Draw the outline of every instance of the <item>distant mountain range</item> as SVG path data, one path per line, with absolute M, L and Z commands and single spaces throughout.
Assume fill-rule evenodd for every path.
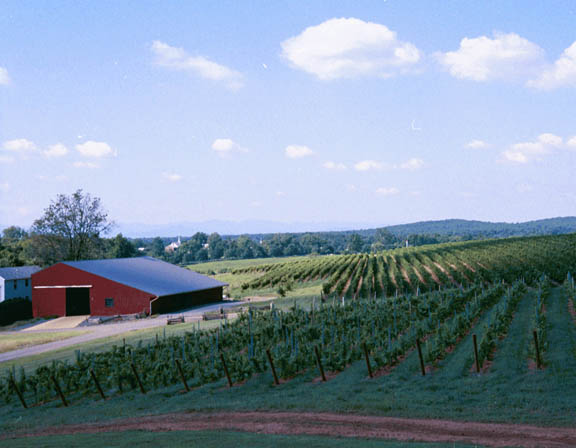
M 296 222 L 286 223 L 262 220 L 226 221 L 222 220 L 212 220 L 195 223 L 187 222 L 181 222 L 166 224 L 124 223 L 117 223 L 113 233 L 121 233 L 125 236 L 134 238 L 139 237 L 163 237 L 190 236 L 197 232 L 211 233 L 215 232 L 221 235 L 260 234 L 281 233 L 299 233 L 312 232 L 343 231 L 351 229 L 363 229 L 380 227 L 378 223 L 356 222 Z
M 475 237 L 498 237 L 569 233 L 576 232 L 576 217 L 559 217 L 518 223 L 492 222 L 458 219 L 419 222 L 407 224 L 386 226 L 373 223 L 351 222 L 318 222 L 308 223 L 304 222 L 282 223 L 271 221 L 248 220 L 239 222 L 215 220 L 196 223 L 188 223 L 184 222 L 160 225 L 133 223 L 119 223 L 114 231 L 129 237 L 141 237 L 148 238 L 158 236 L 165 237 L 190 236 L 197 232 L 211 233 L 216 232 L 222 235 L 238 235 L 242 234 L 257 235 L 264 235 L 274 233 L 330 233 L 334 232 L 351 233 L 358 233 L 364 236 L 373 236 L 378 228 L 385 228 L 395 235 L 400 237 L 417 234 L 458 235 L 463 235 Z
M 397 225 L 386 227 L 389 231 L 398 236 L 406 236 L 412 234 L 466 235 L 480 236 L 481 235 L 488 237 L 495 236 L 501 237 L 512 236 L 569 233 L 576 232 L 576 217 L 559 217 L 530 221 L 521 223 L 489 222 L 455 219 L 436 221 L 426 221 L 409 224 Z

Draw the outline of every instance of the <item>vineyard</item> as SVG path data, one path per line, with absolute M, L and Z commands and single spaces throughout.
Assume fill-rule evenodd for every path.
M 566 272 L 566 266 L 574 263 L 574 254 L 576 250 L 576 235 L 567 235 L 480 241 L 391 250 L 384 253 L 326 256 L 285 263 L 256 266 L 234 271 L 234 273 L 255 273 L 260 274 L 257 278 L 242 285 L 243 290 L 255 290 L 274 287 L 289 282 L 303 283 L 323 280 L 322 291 L 324 295 L 351 298 L 365 298 L 424 292 L 444 287 L 468 285 L 479 281 L 494 282 L 501 280 L 511 282 L 521 277 L 528 281 L 533 281 L 543 273 L 558 282 Z
M 576 236 L 569 235 L 447 245 L 391 252 L 386 254 L 337 256 L 250 268 L 264 272 L 256 281 L 261 285 L 272 283 L 288 275 L 295 282 L 324 277 L 325 296 L 313 300 L 311 306 L 304 308 L 295 303 L 291 309 L 250 309 L 231 322 L 224 320 L 217 329 L 189 332 L 181 337 L 158 337 L 154 343 L 115 346 L 109 351 L 98 353 L 77 353 L 74 363 L 56 362 L 30 373 L 13 370 L 0 380 L 0 397 L 6 404 L 39 405 L 59 399 L 65 404 L 87 397 L 119 396 L 134 390 L 144 394 L 151 390 L 179 384 L 187 390 L 226 379 L 230 388 L 266 373 L 272 373 L 275 385 L 312 371 L 322 381 L 360 361 L 366 365 L 366 375 L 373 377 L 383 376 L 417 355 L 420 361 L 420 374 L 424 376 L 442 367 L 442 361 L 457 349 L 474 331 L 474 351 L 469 348 L 455 370 L 461 378 L 490 370 L 490 364 L 500 341 L 506 338 L 521 302 L 531 315 L 529 329 L 517 337 L 527 342 L 520 357 L 534 361 L 536 368 L 546 368 L 548 356 L 548 333 L 547 310 L 550 305 L 551 290 L 555 287 L 574 309 L 574 280 L 571 274 L 576 268 Z

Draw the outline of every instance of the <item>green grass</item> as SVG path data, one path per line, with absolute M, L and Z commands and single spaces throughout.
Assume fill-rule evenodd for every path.
M 127 345 L 137 345 L 141 340 L 144 345 L 154 342 L 157 334 L 160 339 L 166 334 L 167 337 L 172 336 L 177 336 L 198 329 L 198 322 L 193 323 L 187 323 L 140 330 L 134 330 L 69 346 L 64 348 L 0 363 L 0 375 L 5 374 L 9 370 L 13 368 L 19 369 L 23 367 L 27 373 L 39 367 L 50 363 L 54 361 L 65 361 L 74 362 L 77 351 L 88 352 L 101 352 L 109 350 L 115 345 L 119 346 L 123 344 L 125 339 Z M 215 328 L 220 325 L 220 321 L 216 320 L 210 321 L 200 321 L 200 329 L 206 329 Z M 6 335 L 0 335 L 1 342 Z M 85 332 L 74 332 L 74 334 L 81 334 Z
M 236 299 L 241 299 L 244 297 L 258 296 L 269 297 L 279 297 L 276 288 L 249 289 L 245 290 L 241 289 L 242 284 L 254 280 L 264 274 L 258 273 L 241 273 L 237 274 L 227 273 L 223 273 L 212 276 L 216 279 L 229 284 L 228 290 L 230 296 Z M 298 298 L 306 296 L 315 295 L 319 296 L 322 289 L 322 279 L 315 281 L 302 283 L 298 282 L 294 284 L 294 288 L 286 293 L 286 298 Z
M 127 432 L 65 435 L 3 440 L 1 445 L 5 448 L 27 448 L 34 446 L 48 448 L 59 448 L 63 446 L 70 448 L 96 448 L 107 447 L 130 448 L 135 446 L 142 447 L 152 447 L 169 446 L 173 448 L 186 448 L 193 447 L 214 448 L 230 447 L 241 448 L 292 448 L 297 446 L 311 448 L 439 448 L 444 447 L 457 448 L 471 447 L 472 445 L 457 444 L 423 443 L 388 441 L 359 438 L 340 438 L 317 436 L 297 436 L 258 434 L 229 431 L 184 431 L 162 432 L 128 431 Z M 478 448 L 481 446 L 473 445 Z
M 187 268 L 202 274 L 225 273 L 232 271 L 232 270 L 268 264 L 272 264 L 296 261 L 311 258 L 311 256 L 292 256 L 290 257 L 262 258 L 235 260 L 215 261 L 188 265 Z
M 4 353 L 10 351 L 26 347 L 38 345 L 82 335 L 89 332 L 87 331 L 64 331 L 60 332 L 32 333 L 4 334 L 0 335 L 0 353 Z

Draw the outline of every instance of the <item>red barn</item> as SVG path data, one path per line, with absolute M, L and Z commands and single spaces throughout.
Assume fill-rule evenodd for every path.
M 221 301 L 223 296 L 223 288 L 227 284 L 189 270 L 149 257 L 79 261 L 58 263 L 32 275 L 32 304 L 34 317 L 82 315 L 94 315 L 99 316 L 140 313 L 153 314 L 164 313 L 197 305 Z

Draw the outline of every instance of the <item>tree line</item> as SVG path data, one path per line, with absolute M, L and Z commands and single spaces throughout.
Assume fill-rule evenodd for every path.
M 566 233 L 576 231 L 576 217 L 557 218 L 516 224 L 458 220 L 433 221 L 382 228 L 353 231 L 259 234 L 231 236 L 198 232 L 191 236 L 182 238 L 182 244 L 175 251 L 166 251 L 166 246 L 176 238 L 127 238 L 121 234 L 108 238 L 114 226 L 103 206 L 100 199 L 78 189 L 71 195 L 58 195 L 28 230 L 15 226 L 4 229 L 0 236 L 0 266 L 18 266 L 31 264 L 46 266 L 61 261 L 108 258 L 121 258 L 148 255 L 177 264 L 189 264 L 211 260 L 280 257 L 315 254 L 371 253 L 406 246 L 417 246 L 450 242 L 524 235 Z

